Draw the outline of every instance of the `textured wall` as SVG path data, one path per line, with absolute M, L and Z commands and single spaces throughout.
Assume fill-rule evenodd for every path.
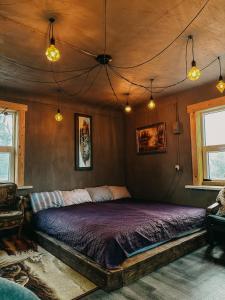
M 62 108 L 64 118 L 62 122 L 55 122 L 54 117 L 56 107 L 51 105 L 36 103 L 29 103 L 29 108 L 26 118 L 26 151 L 25 174 L 25 183 L 33 185 L 36 190 L 71 189 L 75 187 L 81 187 L 94 186 L 108 184 L 124 184 L 124 128 L 123 119 L 120 113 L 110 111 L 79 106 L 69 107 Z M 74 171 L 74 113 L 79 112 L 92 115 L 93 119 L 93 170 L 89 171 Z
M 108 184 L 124 184 L 124 122 L 123 113 L 110 109 L 99 108 L 89 105 L 84 105 L 61 100 L 64 104 L 60 106 L 64 117 L 63 122 L 56 122 L 54 118 L 57 108 L 55 99 L 34 97 L 29 95 L 21 95 L 15 92 L 9 91 L 2 91 L 1 98 L 10 101 L 24 103 L 28 105 L 28 111 L 26 114 L 26 142 L 25 165 L 25 185 L 33 185 L 35 191 L 50 191 L 56 189 L 66 190 L 78 187 L 94 186 Z M 92 115 L 93 129 L 93 170 L 89 171 L 78 171 L 74 170 L 74 113 L 82 113 Z
M 187 105 L 198 102 L 218 97 L 219 95 L 215 88 L 214 84 L 203 86 L 174 95 L 165 97 L 157 100 L 157 109 L 153 112 L 149 112 L 145 106 L 141 106 L 131 115 L 126 118 L 126 177 L 129 188 L 136 197 L 143 197 L 150 200 L 167 201 L 178 203 L 189 204 L 199 206 L 205 206 L 214 201 L 217 192 L 213 191 L 200 191 L 188 190 L 183 187 L 187 184 L 192 184 L 192 173 L 191 150 L 189 116 L 187 113 Z M 136 151 L 135 128 L 140 127 L 157 122 L 166 122 L 167 130 L 167 135 L 168 149 L 167 153 L 148 155 L 137 155 Z M 172 134 L 172 125 L 175 119 L 175 102 L 177 101 L 181 120 L 183 124 L 183 133 L 179 136 L 180 154 L 180 163 L 183 169 L 182 174 L 177 174 L 174 167 L 177 159 L 177 136 Z

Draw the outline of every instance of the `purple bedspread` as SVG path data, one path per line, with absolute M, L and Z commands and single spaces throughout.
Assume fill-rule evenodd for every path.
M 205 219 L 205 209 L 159 203 L 146 203 L 129 199 L 122 199 L 120 200 L 97 203 L 87 203 L 58 208 L 52 208 L 41 211 L 36 214 L 35 219 L 36 228 L 64 242 L 97 262 L 101 265 L 108 268 L 114 268 L 135 252 L 160 242 L 171 240 L 183 233 L 191 230 L 204 227 Z

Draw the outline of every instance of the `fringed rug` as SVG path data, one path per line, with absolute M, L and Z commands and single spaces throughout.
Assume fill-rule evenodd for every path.
M 33 292 L 42 300 L 68 300 L 79 299 L 83 296 L 89 294 L 97 289 L 96 285 L 75 271 L 45 250 L 31 241 L 27 240 L 28 239 L 19 240 L 15 237 L 11 237 L 10 239 L 2 239 L 0 243 L 0 276 L 20 284 L 31 290 Z

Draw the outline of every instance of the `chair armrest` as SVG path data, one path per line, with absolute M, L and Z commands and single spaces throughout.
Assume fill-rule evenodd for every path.
M 17 208 L 23 212 L 24 215 L 24 205 L 25 197 L 23 196 L 18 196 Z
M 212 214 L 216 214 L 219 208 L 220 204 L 217 202 L 214 203 L 208 207 L 207 206 L 206 213 L 207 215 Z

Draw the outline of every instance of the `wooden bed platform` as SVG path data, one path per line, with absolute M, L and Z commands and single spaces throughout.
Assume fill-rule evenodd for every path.
M 111 291 L 119 288 L 125 285 L 129 284 L 146 275 L 158 268 L 163 266 L 184 255 L 206 244 L 206 231 L 203 230 L 164 244 L 155 248 L 129 258 L 116 270 L 109 270 L 102 267 L 98 264 L 84 255 L 80 253 L 64 243 L 57 240 L 39 231 L 35 231 L 37 241 L 41 246 L 78 272 L 86 277 L 100 287 L 106 291 Z

